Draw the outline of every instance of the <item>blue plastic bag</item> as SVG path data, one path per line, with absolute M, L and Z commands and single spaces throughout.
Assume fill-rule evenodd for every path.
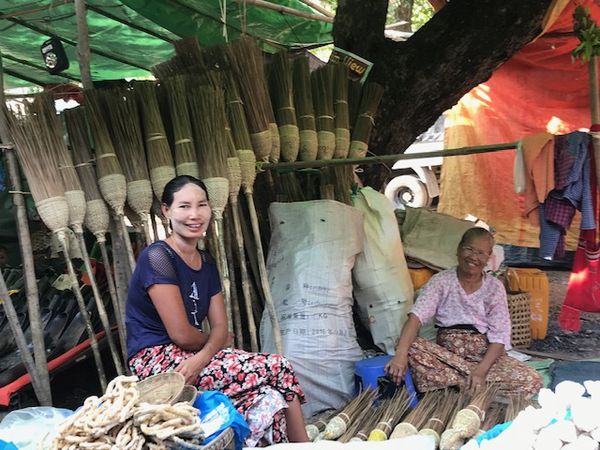
M 193 406 L 200 410 L 200 416 L 202 423 L 207 425 L 218 426 L 218 429 L 209 436 L 205 437 L 204 443 L 206 444 L 217 438 L 226 428 L 231 427 L 235 435 L 235 442 L 236 450 L 242 450 L 244 441 L 250 432 L 250 428 L 244 418 L 235 408 L 228 397 L 223 393 L 216 391 L 206 391 L 199 395 L 196 399 Z
M 60 425 L 68 417 L 73 414 L 73 411 L 67 409 L 48 407 L 30 407 L 13 411 L 6 415 L 0 424 L 0 438 L 1 442 L 7 442 L 13 444 L 20 450 L 36 450 L 41 447 L 42 440 L 51 442 L 53 437 L 57 432 Z M 0 450 L 8 450 L 13 447 L 3 447 L 0 444 Z
M 18 450 L 18 448 L 13 444 L 9 442 L 6 442 L 2 440 L 0 440 L 0 450 Z

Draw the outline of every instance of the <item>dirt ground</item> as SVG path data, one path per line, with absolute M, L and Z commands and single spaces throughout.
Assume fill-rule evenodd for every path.
M 569 332 L 561 330 L 558 324 L 558 315 L 565 296 L 570 272 L 566 271 L 546 271 L 550 285 L 550 307 L 548 333 L 544 340 L 533 340 L 528 349 L 537 352 L 548 353 L 549 357 L 566 360 L 600 358 L 600 314 L 582 313 L 581 318 L 581 330 L 577 333 Z

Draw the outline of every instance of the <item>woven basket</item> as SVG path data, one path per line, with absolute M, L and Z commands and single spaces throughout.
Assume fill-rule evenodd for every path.
M 511 339 L 513 347 L 528 347 L 531 341 L 531 330 L 530 326 L 531 314 L 531 309 L 530 305 L 531 301 L 531 295 L 527 292 L 508 292 L 507 297 L 512 329 Z
M 139 393 L 139 403 L 162 404 L 171 404 L 180 396 L 184 388 L 185 382 L 184 376 L 176 372 L 166 372 L 151 376 L 137 383 L 136 387 Z
M 235 450 L 234 433 L 232 428 L 227 428 L 214 440 L 208 444 L 202 445 L 193 444 L 175 436 L 171 437 L 169 442 L 165 442 L 168 448 L 172 450 L 183 450 L 187 449 L 198 450 Z
M 195 386 L 191 385 L 185 385 L 182 390 L 178 397 L 174 400 L 173 404 L 183 402 L 193 405 L 198 393 L 198 391 Z

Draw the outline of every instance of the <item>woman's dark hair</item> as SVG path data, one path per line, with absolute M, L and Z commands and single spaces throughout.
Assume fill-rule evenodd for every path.
M 194 184 L 203 189 L 206 194 L 206 199 L 209 200 L 208 195 L 208 191 L 205 184 L 200 180 L 192 176 L 186 175 L 181 175 L 172 179 L 165 185 L 161 199 L 161 202 L 169 206 L 173 203 L 175 193 L 182 189 L 185 185 L 190 184 Z
M 481 227 L 474 227 L 467 230 L 463 235 L 457 247 L 461 247 L 475 238 L 485 237 L 489 238 L 493 246 L 495 242 L 493 235 L 487 230 Z

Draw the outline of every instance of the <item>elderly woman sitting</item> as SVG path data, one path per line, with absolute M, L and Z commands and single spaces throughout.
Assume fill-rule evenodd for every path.
M 501 393 L 507 396 L 521 394 L 532 397 L 542 386 L 542 377 L 526 365 L 506 355 L 506 349 L 510 349 L 511 325 L 505 289 L 500 281 L 483 271 L 491 254 L 494 243 L 493 236 L 484 228 L 473 228 L 466 231 L 457 248 L 458 266 L 442 271 L 431 278 L 413 307 L 397 341 L 396 354 L 386 366 L 387 374 L 398 383 L 409 365 L 418 390 L 424 392 L 456 385 L 480 386 L 486 382 L 495 382 L 499 387 Z M 417 337 L 420 326 L 433 318 L 437 329 L 437 344 Z

